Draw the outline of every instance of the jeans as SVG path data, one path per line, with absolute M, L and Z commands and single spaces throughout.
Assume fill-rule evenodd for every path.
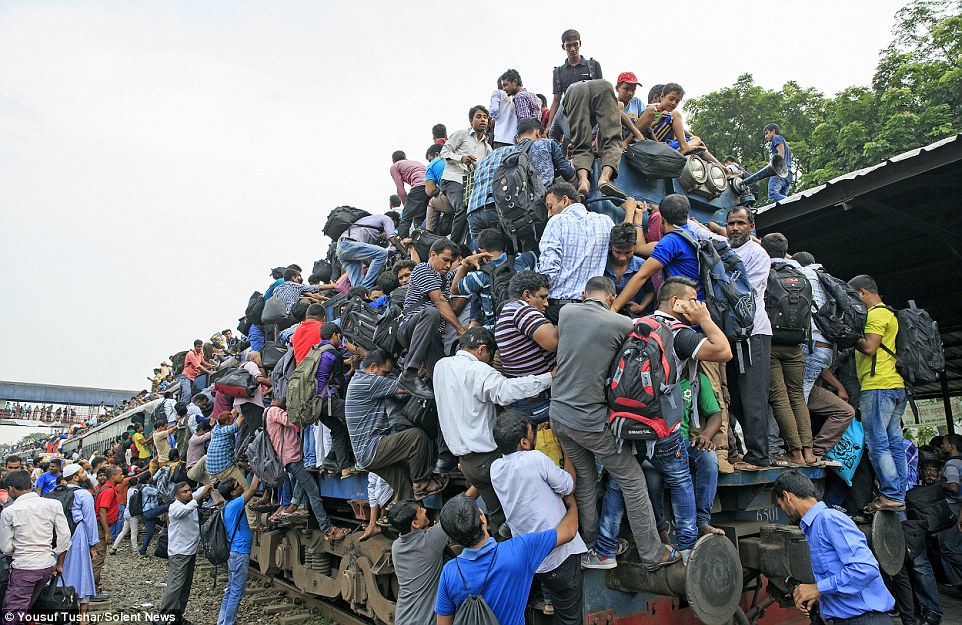
M 550 392 L 545 392 L 535 398 L 519 400 L 511 405 L 512 408 L 521 412 L 528 416 L 529 420 L 533 426 L 549 421 L 550 397 Z
M 309 504 L 314 515 L 322 532 L 326 532 L 330 528 L 331 524 L 322 503 L 318 484 L 316 478 L 306 470 L 304 463 L 300 461 L 296 461 L 288 464 L 285 468 L 290 474 L 294 481 L 303 488 L 308 498 Z
M 477 241 L 478 237 L 481 231 L 491 228 L 501 229 L 500 223 L 497 212 L 492 203 L 475 210 L 469 214 L 467 218 L 471 241 Z
M 228 579 L 216 625 L 235 625 L 239 602 L 245 593 L 250 554 L 231 551 L 227 564 L 228 570 Z
M 251 344 L 250 349 L 259 353 L 263 350 L 265 342 L 265 338 L 263 326 L 256 324 L 252 324 L 248 334 L 248 339 Z
M 861 390 L 860 408 L 869 458 L 877 476 L 880 493 L 889 500 L 904 502 L 907 485 L 907 463 L 903 445 L 901 419 L 907 400 L 905 388 L 897 389 Z
M 111 542 L 115 541 L 117 537 L 122 529 L 124 524 L 124 513 L 126 508 L 125 504 L 119 504 L 119 514 L 117 522 L 113 524 L 110 528 L 111 536 Z
M 655 443 L 652 457 L 648 459 L 668 486 L 671 494 L 672 509 L 675 519 L 675 527 L 676 541 L 680 549 L 689 549 L 693 547 L 697 539 L 695 492 L 689 462 L 688 449 L 689 445 L 679 430 Z M 657 522 L 658 516 L 657 509 L 663 502 L 663 497 L 658 501 L 650 495 L 653 510 Z M 652 487 L 649 483 L 649 494 Z
M 377 281 L 388 255 L 387 250 L 374 245 L 341 239 L 337 247 L 337 256 L 352 285 L 364 287 L 369 290 L 376 286 Z M 363 265 L 366 260 L 370 262 L 367 273 L 363 275 Z
M 770 201 L 776 202 L 786 198 L 791 180 L 787 177 L 783 179 L 773 175 L 769 180 L 768 185 L 768 196 Z
M 832 366 L 834 358 L 834 353 L 832 349 L 815 345 L 810 350 L 807 346 L 803 348 L 804 361 L 803 382 L 804 401 L 808 402 L 809 396 L 812 388 L 815 382 L 824 370 Z
M 599 534 L 596 485 L 593 478 L 597 471 L 595 462 L 597 457 L 613 479 L 618 480 L 624 494 L 629 521 L 639 555 L 643 562 L 651 563 L 659 561 L 663 554 L 663 548 L 655 524 L 643 471 L 635 458 L 626 446 L 620 446 L 608 427 L 600 432 L 586 432 L 574 429 L 552 419 L 551 427 L 575 468 L 576 474 L 584 477 L 576 481 L 574 494 L 578 505 L 580 531 L 588 547 L 594 547 Z
M 940 532 L 936 535 L 941 551 L 942 565 L 949 582 L 954 585 L 962 584 L 962 534 L 956 525 Z
M 183 374 L 179 374 L 174 378 L 180 385 L 180 401 L 186 403 L 190 402 L 192 391 L 192 381 Z
M 931 563 L 926 552 L 922 552 L 912 560 L 911 574 L 912 586 L 916 599 L 921 607 L 931 612 L 942 614 L 938 587 Z
M 157 522 L 157 519 L 168 511 L 169 503 L 162 505 L 158 505 L 144 512 L 142 516 L 145 521 L 145 536 L 140 549 L 140 554 L 145 555 L 149 544 L 153 536 Z
M 317 466 L 316 446 L 313 432 L 314 424 L 308 424 L 302 428 L 303 442 L 303 464 L 308 467 L 313 467 Z
M 554 620 L 555 625 L 580 625 L 583 621 L 582 612 L 583 594 L 582 589 L 583 579 L 580 554 L 572 554 L 560 565 L 552 571 L 536 574 L 543 588 L 549 592 L 555 611 Z

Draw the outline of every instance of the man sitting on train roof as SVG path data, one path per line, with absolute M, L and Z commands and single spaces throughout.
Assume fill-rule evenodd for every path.
M 639 118 L 636 125 L 637 129 L 643 133 L 650 132 L 654 140 L 664 142 L 684 155 L 696 154 L 719 165 L 720 161 L 708 151 L 707 147 L 699 137 L 688 134 L 685 129 L 682 113 L 678 108 L 685 94 L 684 90 L 679 84 L 670 82 L 664 85 L 659 102 L 647 106 Z

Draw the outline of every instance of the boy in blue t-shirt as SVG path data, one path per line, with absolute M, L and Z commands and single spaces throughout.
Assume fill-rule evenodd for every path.
M 780 133 L 780 127 L 776 124 L 772 123 L 764 127 L 764 138 L 769 143 L 770 155 L 773 156 L 777 154 L 783 158 L 789 170 L 789 175 L 785 178 L 780 178 L 776 176 L 769 177 L 768 190 L 768 195 L 770 200 L 774 202 L 779 201 L 787 197 L 789 186 L 792 181 L 791 171 L 792 163 L 792 155 L 791 150 L 786 140 Z
M 246 517 L 245 508 L 259 488 L 259 477 L 255 474 L 249 487 L 245 490 L 243 483 L 229 477 L 217 484 L 218 493 L 226 500 L 223 510 L 223 518 L 227 537 L 230 544 L 230 554 L 228 562 L 228 579 L 217 622 L 224 625 L 235 625 L 240 600 L 245 593 L 252 539 L 252 533 Z

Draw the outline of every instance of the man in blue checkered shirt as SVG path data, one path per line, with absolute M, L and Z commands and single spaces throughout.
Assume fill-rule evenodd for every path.
M 207 473 L 211 476 L 212 483 L 232 478 L 243 484 L 245 491 L 248 484 L 245 473 L 237 466 L 235 459 L 235 436 L 244 420 L 243 414 L 239 413 L 236 408 L 230 412 L 224 411 L 217 416 L 217 421 L 211 432 L 211 436 L 205 461 Z M 248 508 L 245 508 L 249 525 L 257 525 L 257 515 Z

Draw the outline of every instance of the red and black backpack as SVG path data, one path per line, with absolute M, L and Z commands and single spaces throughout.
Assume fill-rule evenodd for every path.
M 609 420 L 612 431 L 618 438 L 629 440 L 656 440 L 666 437 L 683 418 L 685 409 L 673 346 L 673 328 L 658 318 L 644 317 L 636 320 L 633 328 L 624 341 L 610 368 L 608 387 Z

